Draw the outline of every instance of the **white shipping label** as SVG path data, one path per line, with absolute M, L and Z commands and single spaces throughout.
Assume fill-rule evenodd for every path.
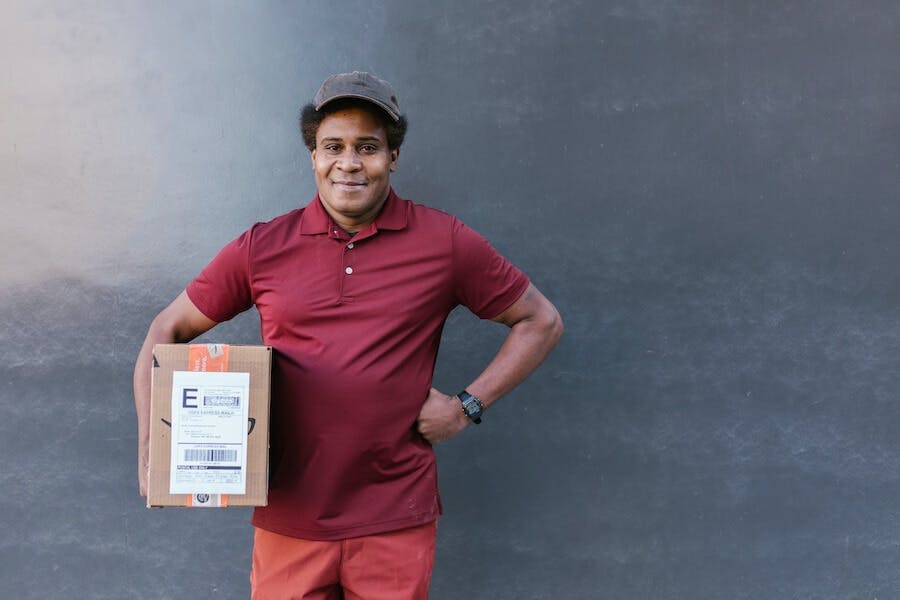
M 247 447 L 249 404 L 249 373 L 174 371 L 173 376 L 170 494 L 245 494 L 247 474 Z

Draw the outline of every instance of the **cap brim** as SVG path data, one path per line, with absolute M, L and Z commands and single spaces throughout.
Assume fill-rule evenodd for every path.
M 385 111 L 395 122 L 400 121 L 400 115 L 391 107 L 382 102 L 361 94 L 351 94 L 347 93 L 333 96 L 319 103 L 315 108 L 318 111 L 324 106 L 333 101 L 344 98 L 354 98 L 364 100 L 374 104 Z

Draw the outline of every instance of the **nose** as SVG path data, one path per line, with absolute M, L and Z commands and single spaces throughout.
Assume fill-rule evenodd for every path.
M 340 156 L 337 165 L 339 169 L 346 171 L 355 171 L 360 169 L 362 164 L 359 155 L 355 149 L 349 149 Z

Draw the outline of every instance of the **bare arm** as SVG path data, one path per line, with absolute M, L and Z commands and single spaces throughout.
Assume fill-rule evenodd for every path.
M 134 372 L 134 396 L 138 425 L 138 469 L 140 493 L 146 497 L 149 462 L 150 408 L 151 391 L 150 386 L 151 376 L 152 353 L 154 345 L 164 343 L 182 343 L 190 341 L 213 327 L 217 323 L 207 318 L 191 301 L 183 291 L 173 302 L 155 317 L 150 326 L 136 362 Z
M 554 306 L 535 286 L 531 285 L 515 303 L 493 320 L 507 325 L 510 330 L 501 348 L 486 368 L 465 390 L 479 398 L 486 408 L 510 391 L 532 373 L 556 345 L 563 331 L 562 319 Z M 452 438 L 469 424 L 469 420 L 463 413 L 459 399 L 432 388 L 418 417 L 418 429 L 429 443 L 435 444 Z

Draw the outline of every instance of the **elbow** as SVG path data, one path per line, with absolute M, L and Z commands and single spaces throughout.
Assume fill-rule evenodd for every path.
M 148 331 L 148 337 L 159 343 L 169 343 L 173 342 L 177 339 L 174 325 L 169 318 L 168 320 L 164 312 L 157 315 L 150 324 Z
M 165 310 L 154 318 L 150 325 L 148 332 L 148 337 L 155 343 L 182 343 L 191 339 L 180 330 L 179 323 L 169 315 Z
M 564 324 L 561 316 L 558 311 L 554 306 L 550 305 L 543 318 L 543 328 L 545 332 L 545 336 L 551 348 L 555 347 L 561 338 L 564 331 Z
M 554 346 L 558 343 L 564 332 L 564 324 L 560 314 L 554 308 L 555 317 L 553 323 L 552 333 Z

